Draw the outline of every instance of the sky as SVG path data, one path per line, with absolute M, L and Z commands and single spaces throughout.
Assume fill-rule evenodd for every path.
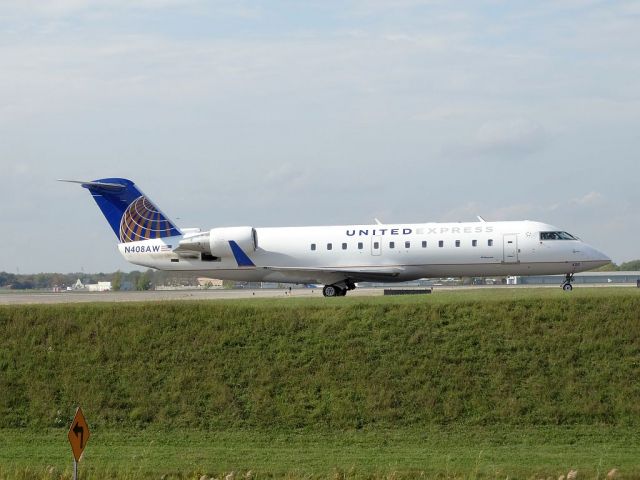
M 55 179 L 130 178 L 181 227 L 336 225 L 372 223 L 374 218 L 390 223 L 488 220 L 540 220 L 571 232 L 609 255 L 617 263 L 640 258 L 640 1 L 551 0 L 527 1 L 353 0 L 349 1 L 59 0 L 1 0 L 0 5 L 0 227 L 4 239 L 0 254 L 0 271 L 17 273 L 135 270 L 119 256 L 115 235 L 85 189 Z

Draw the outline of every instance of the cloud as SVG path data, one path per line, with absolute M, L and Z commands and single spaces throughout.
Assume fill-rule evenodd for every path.
M 549 201 L 529 202 L 508 202 L 504 205 L 497 205 L 493 202 L 485 201 L 471 201 L 448 210 L 442 217 L 442 221 L 475 221 L 476 216 L 480 215 L 488 221 L 519 220 L 526 219 L 548 221 L 549 217 L 566 217 L 586 214 L 584 210 L 588 209 L 588 215 L 592 215 L 593 207 L 605 205 L 605 196 L 598 192 L 593 191 L 561 203 L 554 203 Z
M 477 216 L 481 216 L 487 221 L 503 221 L 533 219 L 541 213 L 546 208 L 532 202 L 522 203 L 516 203 L 497 206 L 489 202 L 472 201 L 467 203 L 453 208 L 449 210 L 440 217 L 440 221 L 447 222 L 458 221 L 465 222 L 470 221 L 474 222 L 477 221 Z
M 313 183 L 313 174 L 309 167 L 298 165 L 293 165 L 290 163 L 282 163 L 284 164 L 266 166 L 266 173 L 264 176 L 264 187 L 268 190 L 273 189 L 280 191 L 284 190 L 292 192 L 299 192 L 309 188 Z
M 45 17 L 57 17 L 66 16 L 89 11 L 108 11 L 142 9 L 187 8 L 191 5 L 203 2 L 194 0 L 59 0 L 51 1 L 29 0 L 4 0 L 0 6 L 0 13 L 6 13 L 38 15 Z
M 418 8 L 435 6 L 442 4 L 442 0 L 353 0 L 349 3 L 348 11 L 356 15 L 383 15 L 395 12 L 400 12 L 405 13 L 413 11 Z
M 604 195 L 598 192 L 592 191 L 580 197 L 571 199 L 570 202 L 571 204 L 582 207 L 591 207 L 602 203 L 604 199 Z
M 516 119 L 493 122 L 487 122 L 480 126 L 475 135 L 475 141 L 471 148 L 479 153 L 488 154 L 508 155 L 517 154 L 530 154 L 540 150 L 545 146 L 548 138 L 547 134 L 542 126 L 532 121 L 524 119 Z
M 441 221 L 447 222 L 456 221 L 474 221 L 478 215 L 482 216 L 485 215 L 487 206 L 477 201 L 471 201 L 450 209 L 445 212 L 439 217 Z

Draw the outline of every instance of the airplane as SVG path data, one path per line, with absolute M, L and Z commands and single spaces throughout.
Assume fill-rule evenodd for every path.
M 262 228 L 247 226 L 218 227 L 204 230 L 200 228 L 180 228 L 171 220 L 130 180 L 122 178 L 105 178 L 91 181 L 59 180 L 79 184 L 89 191 L 116 235 L 120 253 L 131 263 L 160 270 L 187 271 L 205 271 L 219 279 L 241 281 L 324 285 L 323 294 L 327 297 L 343 296 L 359 282 L 402 282 L 424 278 L 510 276 L 565 274 L 562 289 L 572 291 L 573 274 L 606 265 L 611 261 L 607 256 L 568 232 L 548 224 L 529 220 L 489 222 L 480 217 L 478 222 L 397 224 L 354 225 Z

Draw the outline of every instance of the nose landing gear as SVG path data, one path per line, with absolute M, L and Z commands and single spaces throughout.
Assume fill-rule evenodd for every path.
M 565 291 L 572 291 L 573 287 L 572 286 L 572 282 L 574 278 L 574 274 L 572 273 L 568 273 L 567 275 L 566 273 L 565 281 L 562 283 L 561 288 Z

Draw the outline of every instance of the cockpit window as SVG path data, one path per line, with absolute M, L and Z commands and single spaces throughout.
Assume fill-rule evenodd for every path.
M 554 232 L 540 232 L 540 241 L 547 240 L 578 240 L 576 237 L 566 232 L 558 231 Z

